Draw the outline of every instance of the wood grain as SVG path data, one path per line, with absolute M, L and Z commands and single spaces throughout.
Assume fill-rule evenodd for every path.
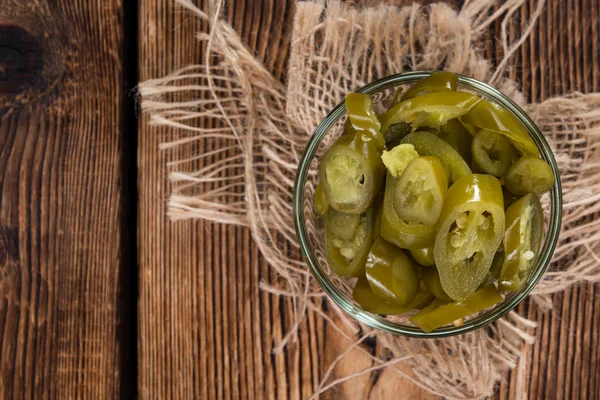
M 120 394 L 120 340 L 118 291 L 121 268 L 121 133 L 123 92 L 121 54 L 123 47 L 121 2 L 117 0 L 91 1 L 0 1 L 0 398 L 111 399 Z
M 247 230 L 197 221 L 170 223 L 165 216 L 165 203 L 169 190 L 166 180 L 167 162 L 178 154 L 158 152 L 158 144 L 178 134 L 174 130 L 151 128 L 142 117 L 139 130 L 139 233 L 140 284 L 139 317 L 139 386 L 141 398 L 264 399 L 297 399 L 309 397 L 330 364 L 347 345 L 346 339 L 311 312 L 303 323 L 300 336 L 280 354 L 273 354 L 272 350 L 292 322 L 291 305 L 286 299 L 270 296 L 258 289 L 259 281 L 273 279 L 273 275 L 258 253 Z M 553 297 L 553 311 L 542 315 L 533 304 L 521 304 L 520 311 L 538 322 L 537 343 L 524 355 L 528 372 L 525 387 L 529 399 L 598 399 L 600 391 L 600 286 L 583 284 Z M 539 24 L 511 63 L 510 76 L 522 84 L 524 92 L 532 102 L 575 90 L 586 92 L 599 90 L 599 44 L 600 12 L 597 0 L 549 0 Z M 198 20 L 174 7 L 170 0 L 142 0 L 140 12 L 140 80 L 159 77 L 177 68 L 203 60 L 203 48 L 193 35 L 202 27 Z M 275 76 L 284 79 L 295 1 L 258 0 L 230 0 L 224 15 L 248 45 Z M 332 389 L 324 398 L 433 398 L 389 371 L 378 375 L 364 376 Z M 335 369 L 332 379 L 372 364 L 365 354 L 356 350 Z M 508 374 L 499 385 L 497 398 L 519 398 L 516 374 Z M 495 23 L 486 36 L 484 52 L 492 59 L 503 55 L 496 40 L 500 27 Z M 509 27 L 511 38 L 525 29 L 523 21 L 532 13 L 534 1 L 520 9 L 521 20 Z M 223 143 L 200 143 L 197 151 L 209 151 Z M 202 121 L 207 127 L 217 122 Z
M 140 331 L 139 354 L 140 366 L 139 385 L 141 398 L 300 398 L 309 395 L 317 377 L 310 361 L 318 359 L 313 349 L 316 336 L 301 336 L 289 351 L 274 355 L 271 350 L 281 339 L 290 323 L 290 303 L 259 291 L 258 285 L 261 280 L 271 280 L 270 271 L 252 244 L 248 230 L 195 221 L 170 223 L 165 216 L 165 199 L 169 189 L 165 180 L 166 164 L 176 154 L 158 153 L 158 143 L 174 135 L 169 130 L 150 128 L 143 119 L 140 128 L 140 207 L 139 230 L 144 233 L 140 238 Z M 140 80 L 161 76 L 174 69 L 203 59 L 202 47 L 193 36 L 201 27 L 198 20 L 183 12 L 176 12 L 171 1 L 141 1 L 140 18 Z M 294 2 L 266 1 L 230 4 L 225 13 L 233 25 L 253 47 L 267 66 L 279 76 L 283 74 L 294 10 Z M 200 150 L 209 151 L 221 143 L 201 143 Z M 214 121 L 204 121 L 209 127 Z M 164 45 L 173 51 L 165 51 Z

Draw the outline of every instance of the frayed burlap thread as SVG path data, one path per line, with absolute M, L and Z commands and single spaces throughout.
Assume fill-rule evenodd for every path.
M 535 323 L 513 312 L 485 329 L 450 338 L 424 341 L 390 335 L 361 326 L 333 305 L 324 313 L 322 303 L 328 301 L 300 258 L 292 220 L 292 194 L 295 172 L 305 146 L 318 123 L 346 94 L 371 81 L 407 70 L 446 69 L 490 82 L 525 107 L 544 132 L 556 153 L 564 189 L 564 217 L 561 235 L 551 267 L 536 288 L 534 298 L 544 309 L 550 306 L 548 295 L 581 281 L 600 281 L 600 221 L 596 216 L 600 210 L 600 156 L 597 151 L 600 134 L 600 94 L 576 94 L 527 105 L 516 83 L 506 78 L 504 69 L 510 56 L 526 38 L 545 3 L 538 2 L 523 36 L 507 40 L 506 26 L 524 0 L 511 0 L 494 9 L 494 0 L 467 0 L 460 12 L 442 3 L 423 6 L 356 8 L 337 1 L 299 2 L 294 22 L 287 86 L 282 85 L 256 60 L 230 25 L 220 19 L 222 1 L 210 1 L 207 10 L 200 10 L 188 0 L 177 2 L 206 23 L 208 30 L 197 34 L 198 40 L 206 42 L 206 58 L 163 77 L 139 84 L 143 110 L 149 115 L 150 124 L 172 127 L 177 137 L 160 147 L 182 155 L 169 164 L 171 191 L 168 205 L 169 215 L 173 220 L 200 218 L 222 223 L 249 226 L 255 243 L 278 276 L 277 282 L 261 282 L 261 289 L 293 299 L 295 324 L 273 351 L 281 351 L 289 340 L 294 340 L 299 325 L 308 310 L 315 312 L 352 343 L 325 372 L 312 398 L 354 376 L 331 379 L 333 368 L 354 348 L 373 359 L 373 367 L 354 375 L 367 374 L 379 368 L 389 368 L 430 392 L 447 398 L 468 399 L 489 396 L 505 371 L 517 367 L 517 393 L 525 393 L 527 353 L 533 343 Z M 495 70 L 480 54 L 481 33 L 494 21 L 502 23 L 500 42 L 506 55 Z M 360 344 L 368 337 L 375 337 L 387 356 L 373 355 Z M 200 141 L 215 140 L 221 145 L 212 151 L 201 151 Z M 207 119 L 215 121 L 210 128 L 202 127 L 200 122 Z M 308 231 L 315 235 L 316 227 L 311 225 Z M 308 186 L 309 198 L 315 187 Z

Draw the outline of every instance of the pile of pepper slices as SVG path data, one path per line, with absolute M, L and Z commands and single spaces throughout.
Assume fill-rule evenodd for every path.
M 458 77 L 450 72 L 437 72 L 419 81 L 404 93 L 397 90 L 386 113 L 378 117 L 368 95 L 352 93 L 345 100 L 348 116 L 342 136 L 330 147 L 320 162 L 319 179 L 315 194 L 315 209 L 325 222 L 325 251 L 331 269 L 339 275 L 358 277 L 353 292 L 354 299 L 365 311 L 385 315 L 396 315 L 419 309 L 409 320 L 426 332 L 451 323 L 461 324 L 468 315 L 477 313 L 502 301 L 501 291 L 521 291 L 524 287 L 541 248 L 544 221 L 539 197 L 553 187 L 555 178 L 549 165 L 539 157 L 538 149 L 520 122 L 505 108 L 470 93 L 457 91 Z

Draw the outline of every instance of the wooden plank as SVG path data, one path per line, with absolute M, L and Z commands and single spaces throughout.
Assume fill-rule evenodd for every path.
M 216 225 L 199 221 L 188 221 L 172 224 L 167 220 L 164 200 L 167 196 L 166 163 L 175 155 L 158 151 L 158 143 L 171 137 L 175 133 L 165 129 L 150 128 L 142 119 L 139 132 L 140 198 L 139 232 L 140 276 L 139 390 L 141 398 L 286 398 L 297 393 L 315 379 L 309 374 L 301 373 L 297 354 L 306 353 L 307 346 L 299 346 L 280 354 L 273 354 L 271 350 L 281 339 L 289 323 L 288 302 L 259 291 L 258 285 L 261 280 L 270 281 L 272 273 L 259 255 L 246 229 Z M 172 1 L 145 0 L 140 3 L 140 80 L 160 77 L 176 68 L 203 61 L 203 47 L 193 36 L 203 27 L 197 19 L 175 7 Z M 229 2 L 224 14 L 276 76 L 283 74 L 293 16 L 294 1 L 263 0 L 256 2 Z M 201 151 L 209 151 L 221 145 L 217 142 L 201 143 Z M 212 126 L 213 121 L 204 121 L 205 126 Z
M 121 183 L 123 104 L 124 93 L 122 79 L 123 14 L 120 0 L 88 1 L 22 1 L 0 0 L 0 300 L 0 398 L 76 398 L 103 399 L 118 398 L 121 389 L 120 364 L 122 331 L 119 327 L 120 306 L 118 300 L 121 266 L 120 258 L 122 242 L 120 224 L 122 210 Z
M 165 164 L 176 155 L 157 151 L 158 143 L 176 135 L 172 130 L 150 127 L 142 118 L 139 131 L 140 243 L 140 282 L 139 385 L 141 398 L 261 398 L 293 399 L 309 397 L 329 365 L 349 343 L 312 313 L 304 323 L 301 336 L 279 355 L 271 351 L 292 322 L 290 302 L 259 291 L 259 281 L 273 279 L 273 275 L 258 253 L 247 230 L 197 221 L 170 223 L 165 216 L 165 200 L 168 193 Z M 543 315 L 534 304 L 521 304 L 520 310 L 539 323 L 535 346 L 525 355 L 529 363 L 528 398 L 593 398 L 600 390 L 599 326 L 600 305 L 599 286 L 586 283 L 554 297 L 554 311 Z M 511 63 L 510 76 L 519 81 L 530 100 L 537 101 L 574 90 L 599 91 L 598 30 L 600 26 L 598 0 L 581 0 L 563 4 L 560 0 L 549 0 L 539 24 Z M 177 12 L 171 0 L 143 0 L 140 4 L 140 80 L 156 78 L 185 65 L 203 62 L 203 48 L 193 37 L 202 25 L 188 13 Z M 230 0 L 225 10 L 226 17 L 248 45 L 276 77 L 284 78 L 295 1 L 259 0 Z M 330 391 L 325 398 L 384 398 L 401 393 L 410 398 L 432 398 L 389 371 L 378 376 L 365 376 Z M 332 380 L 372 363 L 363 353 L 353 352 L 333 373 Z M 509 374 L 498 387 L 498 398 L 518 398 L 516 374 Z M 499 34 L 499 24 L 493 24 L 485 37 L 486 54 L 491 57 L 502 57 L 502 51 L 492 36 Z M 533 13 L 535 2 L 531 0 L 521 11 L 522 20 L 509 26 L 511 37 L 520 34 L 526 27 L 523 21 Z M 200 151 L 208 151 L 222 144 L 213 142 L 200 144 Z M 213 121 L 204 121 L 205 126 L 212 126 Z M 373 4 L 364 0 L 354 2 Z

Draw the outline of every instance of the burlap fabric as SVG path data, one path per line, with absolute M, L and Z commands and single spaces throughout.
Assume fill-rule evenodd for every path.
M 600 94 L 574 94 L 526 105 L 516 83 L 506 78 L 507 61 L 525 39 L 543 8 L 543 1 L 538 3 L 522 36 L 508 39 L 507 24 L 524 0 L 509 1 L 494 9 L 494 0 L 466 1 L 460 12 L 442 3 L 425 6 L 356 8 L 336 1 L 309 1 L 299 3 L 294 22 L 287 85 L 282 85 L 254 58 L 231 27 L 220 18 L 223 2 L 214 0 L 206 10 L 200 10 L 188 0 L 178 2 L 208 26 L 207 32 L 198 32 L 197 39 L 206 42 L 206 58 L 161 78 L 140 83 L 142 106 L 152 124 L 172 127 L 177 139 L 163 143 L 161 147 L 177 154 L 170 166 L 171 195 L 169 199 L 169 214 L 172 219 L 202 218 L 223 223 L 248 226 L 259 249 L 277 273 L 277 282 L 260 283 L 264 290 L 293 299 L 296 323 L 274 350 L 280 352 L 289 340 L 294 340 L 299 324 L 309 308 L 315 311 L 354 343 L 331 364 L 315 391 L 314 397 L 351 376 L 331 381 L 332 367 L 352 349 L 362 349 L 363 340 L 374 335 L 386 351 L 378 356 L 362 350 L 374 360 L 374 366 L 360 373 L 369 373 L 376 368 L 389 368 L 432 393 L 451 398 L 469 399 L 489 396 L 504 372 L 518 366 L 517 393 L 521 393 L 527 378 L 526 358 L 520 359 L 532 343 L 535 323 L 513 312 L 488 328 L 457 337 L 438 340 L 415 340 L 376 332 L 359 325 L 330 303 L 329 312 L 323 312 L 323 301 L 328 301 L 301 261 L 293 227 L 291 199 L 294 175 L 303 149 L 318 123 L 347 93 L 378 78 L 408 70 L 446 69 L 487 81 L 524 106 L 538 124 L 555 150 L 564 190 L 563 227 L 553 263 L 534 291 L 533 299 L 545 310 L 551 306 L 548 295 L 580 281 L 600 281 L 600 202 Z M 479 52 L 481 36 L 493 21 L 502 25 L 500 41 L 506 56 L 495 69 Z M 198 143 L 217 139 L 222 146 L 207 152 Z M 211 128 L 199 127 L 199 120 L 215 120 Z M 217 155 L 223 155 L 218 162 L 205 162 Z

